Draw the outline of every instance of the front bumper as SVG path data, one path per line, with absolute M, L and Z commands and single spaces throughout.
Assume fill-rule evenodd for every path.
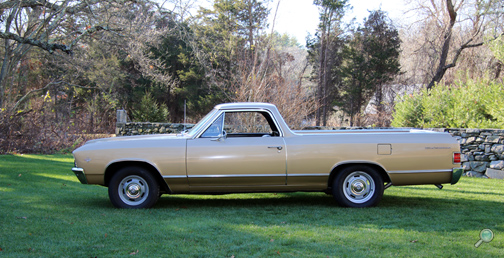
M 74 167 L 73 169 L 72 167 L 72 172 L 74 172 L 74 173 L 82 184 L 88 184 L 87 179 L 84 172 L 84 169 L 76 167 Z
M 461 177 L 463 173 L 463 168 L 454 168 L 452 171 L 452 178 L 451 183 L 452 185 L 457 183 Z

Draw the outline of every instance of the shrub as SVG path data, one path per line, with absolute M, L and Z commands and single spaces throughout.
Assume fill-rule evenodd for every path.
M 150 93 L 146 93 L 142 98 L 140 102 L 137 106 L 132 112 L 133 118 L 134 121 L 143 122 L 167 122 L 169 114 L 167 106 L 164 104 L 158 104 L 154 97 Z
M 501 105 L 500 100 L 504 99 L 504 87 L 502 82 L 493 81 L 487 78 L 476 80 L 469 79 L 463 83 L 459 81 L 450 86 L 440 84 L 431 90 L 424 89 L 418 93 L 402 96 L 396 105 L 393 117 L 392 126 L 397 127 L 442 128 L 504 128 L 504 106 Z

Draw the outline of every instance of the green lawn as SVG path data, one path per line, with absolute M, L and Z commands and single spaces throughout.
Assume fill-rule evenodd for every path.
M 339 208 L 330 196 L 321 193 L 257 194 L 239 194 L 215 196 L 164 195 L 153 209 L 141 210 L 123 210 L 113 208 L 109 201 L 106 188 L 80 184 L 71 171 L 73 160 L 70 155 L 19 155 L 15 156 L 0 156 L 0 257 L 228 257 L 357 257 L 361 256 L 400 257 L 504 257 L 504 180 L 475 179 L 463 177 L 458 185 L 446 185 L 442 191 L 433 186 L 392 187 L 385 191 L 384 198 L 377 208 L 360 209 Z M 495 234 L 494 240 L 475 249 L 481 229 L 490 228 Z

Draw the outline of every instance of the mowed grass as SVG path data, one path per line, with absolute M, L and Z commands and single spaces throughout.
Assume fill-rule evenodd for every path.
M 164 195 L 153 209 L 125 210 L 113 208 L 109 201 L 106 187 L 80 184 L 71 171 L 73 160 L 71 155 L 19 155 L 14 156 L 0 156 L 0 257 L 366 257 L 504 257 L 504 180 L 477 179 L 463 177 L 457 185 L 446 185 L 442 191 L 431 185 L 426 186 L 392 187 L 386 190 L 379 207 L 362 209 L 339 208 L 330 196 L 323 193 L 273 193 L 218 195 Z M 494 240 L 475 249 L 481 229 L 490 228 L 495 233 Z

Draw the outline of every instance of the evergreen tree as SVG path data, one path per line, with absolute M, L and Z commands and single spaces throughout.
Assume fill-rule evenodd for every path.
M 376 96 L 377 109 L 378 113 L 384 112 L 383 105 L 384 87 L 400 72 L 399 55 L 401 42 L 396 28 L 392 26 L 390 21 L 382 10 L 371 11 L 369 17 L 364 21 L 364 26 L 357 29 L 343 51 L 343 64 L 338 69 L 343 81 L 343 90 L 341 93 L 343 97 L 341 104 L 343 108 L 351 117 L 351 126 L 354 122 L 355 115 L 361 112 L 363 107 L 370 100 L 373 95 Z
M 262 35 L 264 30 L 267 26 L 266 21 L 269 11 L 265 6 L 265 1 L 249 0 L 215 0 L 212 10 L 202 8 L 199 12 L 199 21 L 194 27 L 196 44 L 198 53 L 198 58 L 205 69 L 205 73 L 211 85 L 215 85 L 228 93 L 231 98 L 232 92 L 227 91 L 232 87 L 234 82 L 241 81 L 241 77 L 258 66 L 258 52 L 263 40 Z
M 217 103 L 222 101 L 222 97 L 217 90 L 207 86 L 204 80 L 204 71 L 197 58 L 190 43 L 190 39 L 194 37 L 193 32 L 187 24 L 183 23 L 178 23 L 173 20 L 164 25 L 176 28 L 176 30 L 169 34 L 162 37 L 162 42 L 156 47 L 151 48 L 152 58 L 161 61 L 166 73 L 174 79 L 174 83 L 165 87 L 160 87 L 156 84 L 151 82 L 150 87 L 156 95 L 156 100 L 167 105 L 171 115 L 172 122 L 176 121 L 178 122 L 183 121 L 184 109 L 185 102 L 190 116 L 198 117 L 198 114 L 206 113 L 212 107 Z
M 165 104 L 159 104 L 149 92 L 144 95 L 139 103 L 137 103 L 135 108 L 132 113 L 134 121 L 145 122 L 167 122 L 169 113 L 167 108 Z
M 335 89 L 334 84 L 335 73 L 333 71 L 332 67 L 339 64 L 337 60 L 340 46 L 342 32 L 340 27 L 344 13 L 347 7 L 347 0 L 314 0 L 314 4 L 319 6 L 320 23 L 315 42 L 309 42 L 308 47 L 312 49 L 310 52 L 312 63 L 315 63 L 315 70 L 318 83 L 316 98 L 318 103 L 318 107 L 316 113 L 316 125 L 326 125 L 328 115 L 330 107 L 332 96 Z
M 400 67 L 399 58 L 401 41 L 397 29 L 391 23 L 384 12 L 380 10 L 376 10 L 371 12 L 362 29 L 363 39 L 363 51 L 367 56 L 367 69 L 370 71 L 367 79 L 372 87 L 376 97 L 377 109 L 378 113 L 383 112 L 383 92 L 385 84 L 393 80 L 394 76 L 400 72 Z

